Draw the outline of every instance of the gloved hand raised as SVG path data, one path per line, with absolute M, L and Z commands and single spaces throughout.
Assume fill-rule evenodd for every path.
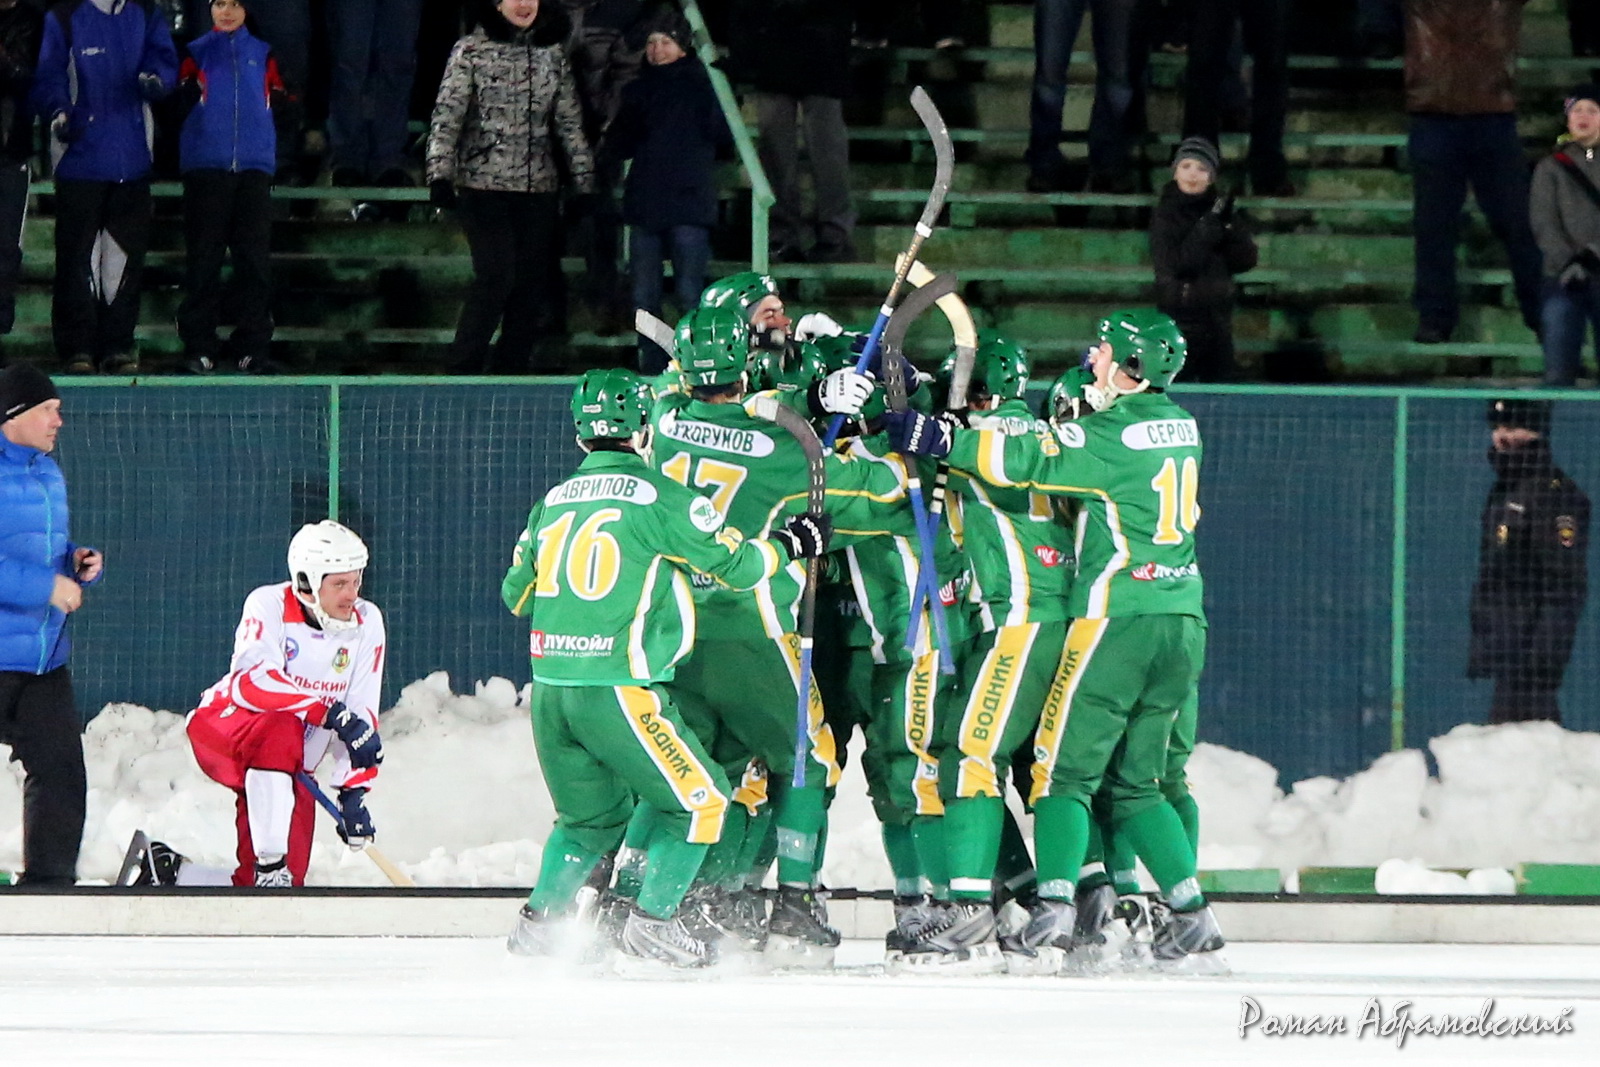
M 375 829 L 370 815 L 364 805 L 364 798 L 367 792 L 363 787 L 339 789 L 338 804 L 341 815 L 339 834 L 352 850 L 363 850 L 375 837 Z
M 783 528 L 772 533 L 769 539 L 783 547 L 791 560 L 816 558 L 825 554 L 832 533 L 832 519 L 826 513 L 818 514 L 807 512 L 790 519 Z
M 364 716 L 348 708 L 340 701 L 329 705 L 322 725 L 336 734 L 348 749 L 352 766 L 359 769 L 368 769 L 376 767 L 382 763 L 384 754 L 378 731 Z
M 959 420 L 947 413 L 938 417 L 930 417 L 914 411 L 888 412 L 883 420 L 893 450 L 902 454 L 939 457 L 948 456 L 953 444 L 953 431 L 961 426 Z
M 851 368 L 844 368 L 830 374 L 812 386 L 812 407 L 828 415 L 836 414 L 857 415 L 871 396 L 875 385 L 872 378 Z

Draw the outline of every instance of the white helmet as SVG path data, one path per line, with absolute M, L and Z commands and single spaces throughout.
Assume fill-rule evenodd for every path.
M 322 608 L 318 595 L 323 579 L 330 574 L 364 570 L 369 558 L 368 550 L 359 537 L 348 528 L 330 519 L 302 527 L 291 540 L 288 551 L 288 562 L 294 594 L 303 606 L 310 611 L 325 631 L 353 629 L 358 623 L 353 620 L 339 620 L 328 615 Z

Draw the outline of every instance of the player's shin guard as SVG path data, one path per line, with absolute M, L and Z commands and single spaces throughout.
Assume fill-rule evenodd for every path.
M 567 914 L 576 903 L 578 893 L 602 858 L 602 853 L 585 848 L 558 824 L 552 830 L 544 848 L 538 881 L 527 902 L 528 907 L 541 915 L 555 916 Z
M 1196 903 L 1184 885 L 1196 879 L 1196 860 L 1179 817 L 1169 804 L 1161 800 L 1121 820 L 1117 827 L 1117 832 L 1126 836 L 1173 907 L 1182 911 L 1204 903 L 1202 898 Z M 1197 885 L 1192 895 L 1198 897 Z
M 779 885 L 807 888 L 812 886 L 821 833 L 826 819 L 825 790 L 820 785 L 785 789 L 776 804 Z
M 1073 797 L 1044 796 L 1034 802 L 1034 833 L 1037 862 L 1038 893 L 1040 897 L 1071 903 L 1075 896 L 1076 880 L 1081 869 L 1089 835 L 1089 810 L 1084 803 Z
M 1004 801 L 997 797 L 965 797 L 947 800 L 944 818 L 948 852 L 950 859 L 950 895 L 952 900 L 990 900 L 1004 817 Z
M 912 829 L 909 824 L 883 823 L 880 829 L 885 852 L 894 878 L 896 898 L 920 898 L 925 889 L 925 885 Z
M 930 892 L 935 899 L 948 899 L 949 879 L 949 866 L 946 829 L 943 815 L 933 816 L 917 816 L 913 819 L 912 830 L 918 858 L 924 876 L 929 884 Z
M 638 907 L 658 919 L 674 915 L 703 863 L 709 846 L 684 840 L 681 827 L 672 820 L 663 819 L 653 836 L 648 853 L 648 864 L 637 902 Z

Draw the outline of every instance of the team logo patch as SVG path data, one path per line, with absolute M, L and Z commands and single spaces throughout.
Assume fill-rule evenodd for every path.
M 709 794 L 705 788 L 697 788 L 690 793 L 689 798 L 690 802 L 697 806 L 702 805 L 707 801 Z
M 1563 548 L 1575 548 L 1577 537 L 1577 529 L 1575 517 L 1568 515 L 1557 516 L 1556 523 L 1558 538 Z
M 291 662 L 298 656 L 299 652 L 298 643 L 292 638 L 287 638 L 284 645 L 285 657 L 286 662 Z
M 1049 546 L 1040 545 L 1034 548 L 1034 554 L 1046 568 L 1059 566 L 1063 560 L 1063 553 Z
M 699 497 L 691 504 L 689 516 L 691 523 L 702 532 L 709 533 L 714 532 L 722 526 L 724 519 L 714 504 L 707 498 Z
M 941 603 L 945 606 L 951 606 L 957 603 L 957 595 L 954 581 L 946 583 L 940 587 L 939 592 Z
M 351 660 L 347 647 L 341 646 L 337 651 L 332 661 L 332 666 L 336 673 L 342 673 L 347 670 L 350 665 Z
M 1064 446 L 1070 448 L 1083 448 L 1086 444 L 1086 436 L 1083 428 L 1075 423 L 1057 424 L 1054 428 L 1055 435 Z
M 1153 562 L 1149 562 L 1131 570 L 1129 575 L 1136 580 L 1148 581 L 1197 577 L 1199 573 L 1197 562 L 1178 567 L 1171 567 Z
M 535 630 L 530 632 L 530 657 L 535 658 L 543 658 L 544 654 L 544 639 L 545 635 L 543 631 Z

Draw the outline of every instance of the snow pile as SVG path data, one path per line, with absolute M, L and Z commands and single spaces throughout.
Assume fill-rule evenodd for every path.
M 1441 774 L 1431 779 L 1421 751 L 1390 753 L 1349 779 L 1313 778 L 1280 791 L 1275 769 L 1255 757 L 1213 745 L 1199 745 L 1190 764 L 1190 779 L 1202 811 L 1201 868 L 1379 866 L 1378 887 L 1383 892 L 1511 892 L 1510 867 L 1522 861 L 1600 863 L 1600 734 L 1574 733 L 1544 722 L 1494 727 L 1461 726 L 1429 743 Z M 424 886 L 532 885 L 537 874 L 541 845 L 553 820 L 527 721 L 527 689 L 500 678 L 477 684 L 472 695 L 453 694 L 446 674 L 438 673 L 408 686 L 383 720 L 386 761 L 370 800 L 382 850 Z M 113 878 L 131 833 L 140 828 L 203 864 L 233 865 L 234 796 L 199 772 L 184 737 L 182 715 L 112 704 L 92 722 L 85 736 L 89 780 L 88 815 L 79 873 L 87 881 Z M 860 772 L 858 738 L 832 811 L 825 884 L 883 889 L 892 883 Z M 344 849 L 321 811 L 310 876 L 311 884 L 387 885 L 369 859 Z M 21 867 L 21 771 L 11 763 L 0 777 L 0 871 Z

